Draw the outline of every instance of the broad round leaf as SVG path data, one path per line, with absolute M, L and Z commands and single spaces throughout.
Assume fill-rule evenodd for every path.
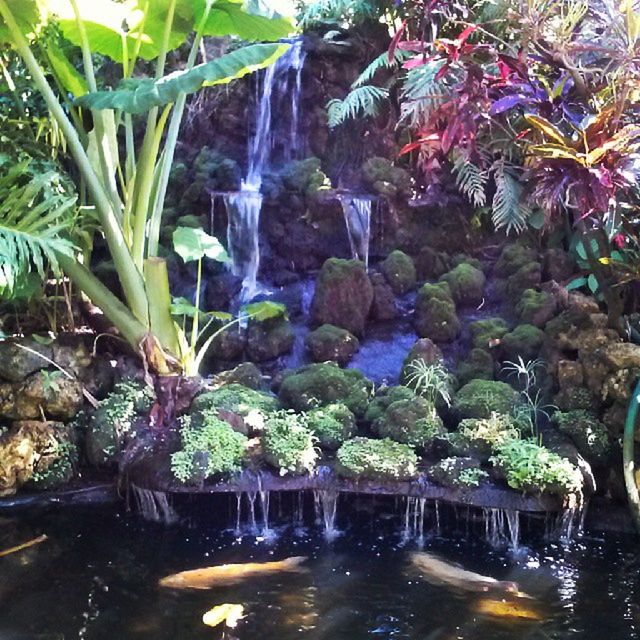
M 261 322 L 269 319 L 286 316 L 286 306 L 283 304 L 270 301 L 262 301 L 246 305 L 242 308 L 242 312 L 253 319 Z
M 221 262 L 227 262 L 229 259 L 226 251 L 217 238 L 210 235 L 200 228 L 183 227 L 179 227 L 174 230 L 173 237 L 174 249 L 179 256 L 183 259 L 185 263 L 200 260 L 205 257 Z

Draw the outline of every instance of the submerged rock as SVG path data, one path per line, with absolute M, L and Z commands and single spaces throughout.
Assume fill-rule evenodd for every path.
M 363 334 L 373 301 L 373 288 L 366 271 L 364 263 L 356 260 L 346 260 L 335 258 L 329 258 L 324 264 L 318 277 L 314 296 L 311 308 L 311 320 L 315 325 L 330 324 L 346 329 L 358 337 Z
M 336 363 L 320 363 L 307 366 L 285 375 L 280 386 L 279 395 L 280 399 L 284 405 L 297 411 L 305 411 L 317 407 L 338 402 L 343 404 L 358 417 L 363 416 L 367 408 L 373 387 L 372 383 L 359 371 L 352 369 L 341 369 Z
M 449 286 L 445 281 L 437 284 L 426 284 L 421 287 L 418 293 L 414 317 L 415 328 L 419 336 L 430 339 L 436 342 L 452 342 L 460 332 L 460 323 L 456 313 L 456 309 Z
M 516 390 L 504 382 L 477 379 L 469 382 L 465 385 L 455 394 L 452 405 L 452 409 L 459 418 L 490 418 L 492 413 L 505 414 L 510 414 L 520 399 Z
M 341 446 L 336 455 L 336 469 L 339 474 L 345 477 L 355 479 L 388 480 L 406 480 L 415 477 L 417 473 L 418 458 L 411 446 L 403 444 L 387 439 L 374 439 L 358 437 L 347 441 Z
M 359 348 L 359 341 L 355 336 L 345 329 L 328 324 L 324 324 L 317 329 L 309 333 L 305 339 L 305 344 L 314 361 L 318 362 L 335 361 L 342 365 L 346 365 L 357 351 Z
M 486 279 L 484 273 L 479 269 L 467 263 L 461 263 L 452 270 L 441 277 L 440 280 L 449 284 L 452 297 L 457 305 L 466 306 L 476 306 L 482 303 L 484 296 L 484 287 Z
M 411 257 L 405 253 L 399 250 L 393 250 L 379 266 L 386 280 L 396 295 L 402 295 L 413 289 L 416 284 L 416 269 L 413 261 Z

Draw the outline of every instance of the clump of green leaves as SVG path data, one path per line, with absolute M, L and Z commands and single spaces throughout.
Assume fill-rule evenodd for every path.
M 209 477 L 221 474 L 232 474 L 240 471 L 245 454 L 247 442 L 246 436 L 233 430 L 229 424 L 212 415 L 208 415 L 202 425 L 196 427 L 192 426 L 191 416 L 184 416 L 181 420 L 181 438 L 182 448 L 171 455 L 171 470 L 176 479 L 186 484 L 202 482 Z
M 511 416 L 493 412 L 489 418 L 479 419 L 465 419 L 461 421 L 458 427 L 458 431 L 467 441 L 482 443 L 493 449 L 508 441 L 520 438 L 520 433 L 514 420 Z
M 435 481 L 445 486 L 456 488 L 464 488 L 477 487 L 483 479 L 488 477 L 487 472 L 480 468 L 478 460 L 470 457 L 454 457 L 456 456 L 443 459 L 430 467 L 429 474 Z
M 403 480 L 415 477 L 417 470 L 418 457 L 412 447 L 386 438 L 382 439 L 374 439 L 358 437 L 347 441 L 341 446 L 336 455 L 338 465 L 337 469 L 340 475 L 350 478 L 359 479 Z
M 262 443 L 264 456 L 268 463 L 279 470 L 280 475 L 292 474 L 297 475 L 307 472 L 311 472 L 315 466 L 318 458 L 318 451 L 315 446 L 317 439 L 309 428 L 306 416 L 288 411 L 280 411 L 269 416 L 262 439 Z
M 307 415 L 307 421 L 308 427 L 317 438 L 320 446 L 329 449 L 336 449 L 345 441 L 354 436 L 356 429 L 355 418 L 353 414 L 344 404 L 338 403 L 334 403 L 311 410 Z
M 508 485 L 515 489 L 531 492 L 546 492 L 564 495 L 581 492 L 583 481 L 581 472 L 567 459 L 560 456 L 531 440 L 509 440 L 496 447 L 495 454 L 491 459 L 492 464 L 504 474 Z

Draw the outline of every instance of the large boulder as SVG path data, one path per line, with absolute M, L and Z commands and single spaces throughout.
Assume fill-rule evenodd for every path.
M 445 281 L 437 284 L 426 284 L 421 287 L 418 293 L 414 317 L 414 325 L 419 336 L 431 339 L 436 342 L 452 342 L 460 332 L 460 323 L 456 313 L 456 309 L 449 286 Z
M 373 385 L 361 372 L 353 369 L 341 369 L 336 363 L 319 363 L 309 365 L 285 375 L 280 386 L 279 397 L 284 406 L 299 411 L 307 411 L 316 407 L 336 403 L 342 403 L 357 417 L 362 417 L 366 410 L 372 393 Z
M 484 273 L 479 269 L 467 263 L 462 263 L 441 277 L 440 280 L 448 283 L 450 288 L 452 297 L 457 305 L 466 306 L 476 306 L 482 303 L 484 295 L 484 287 L 486 279 Z
M 330 324 L 346 329 L 358 337 L 363 335 L 373 300 L 373 288 L 365 267 L 364 263 L 356 260 L 346 260 L 335 258 L 329 258 L 324 264 L 317 279 L 316 288 L 311 308 L 311 320 L 315 325 Z
M 324 324 L 307 335 L 305 339 L 305 344 L 312 357 L 315 362 L 335 361 L 342 365 L 346 365 L 357 351 L 359 347 L 359 341 L 355 336 L 345 329 L 328 324 Z
M 372 320 L 379 321 L 386 321 L 395 319 L 398 315 L 398 309 L 396 305 L 396 299 L 393 290 L 383 275 L 379 273 L 371 273 L 370 278 L 373 289 L 373 300 L 370 314 Z
M 247 333 L 247 354 L 251 360 L 260 362 L 277 358 L 291 351 L 295 340 L 295 336 L 290 322 L 284 311 L 280 314 L 263 320 L 252 318 L 249 322 Z
M 406 293 L 415 287 L 416 283 L 416 268 L 411 257 L 405 253 L 399 250 L 393 250 L 380 265 L 381 271 L 395 294 L 401 295 Z

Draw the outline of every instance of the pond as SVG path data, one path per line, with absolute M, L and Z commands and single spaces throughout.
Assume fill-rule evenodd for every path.
M 484 593 L 467 593 L 427 582 L 409 560 L 417 548 L 416 542 L 403 542 L 390 513 L 367 511 L 355 504 L 351 526 L 329 544 L 316 527 L 279 529 L 267 540 L 221 528 L 219 509 L 171 526 L 148 523 L 136 515 L 108 506 L 57 509 L 23 515 L 3 514 L 0 529 L 0 550 L 46 533 L 47 541 L 0 559 L 0 636 L 1 640 L 60 639 L 196 639 L 200 638 L 354 640 L 397 638 L 419 640 L 550 638 L 556 639 L 611 640 L 636 638 L 640 620 L 639 577 L 636 547 L 632 540 L 607 534 L 607 540 L 586 535 L 569 544 L 537 542 L 516 552 L 493 550 L 472 531 L 438 535 L 433 531 L 425 531 L 424 550 L 480 574 L 514 582 L 531 597 L 517 602 L 537 620 L 483 615 L 481 604 L 494 596 Z M 227 563 L 266 562 L 307 555 L 304 572 L 288 572 L 257 576 L 234 585 L 202 590 L 174 590 L 157 585 L 160 578 L 178 571 Z M 246 616 L 235 629 L 209 628 L 202 623 L 202 615 L 214 606 L 227 602 L 243 604 Z

